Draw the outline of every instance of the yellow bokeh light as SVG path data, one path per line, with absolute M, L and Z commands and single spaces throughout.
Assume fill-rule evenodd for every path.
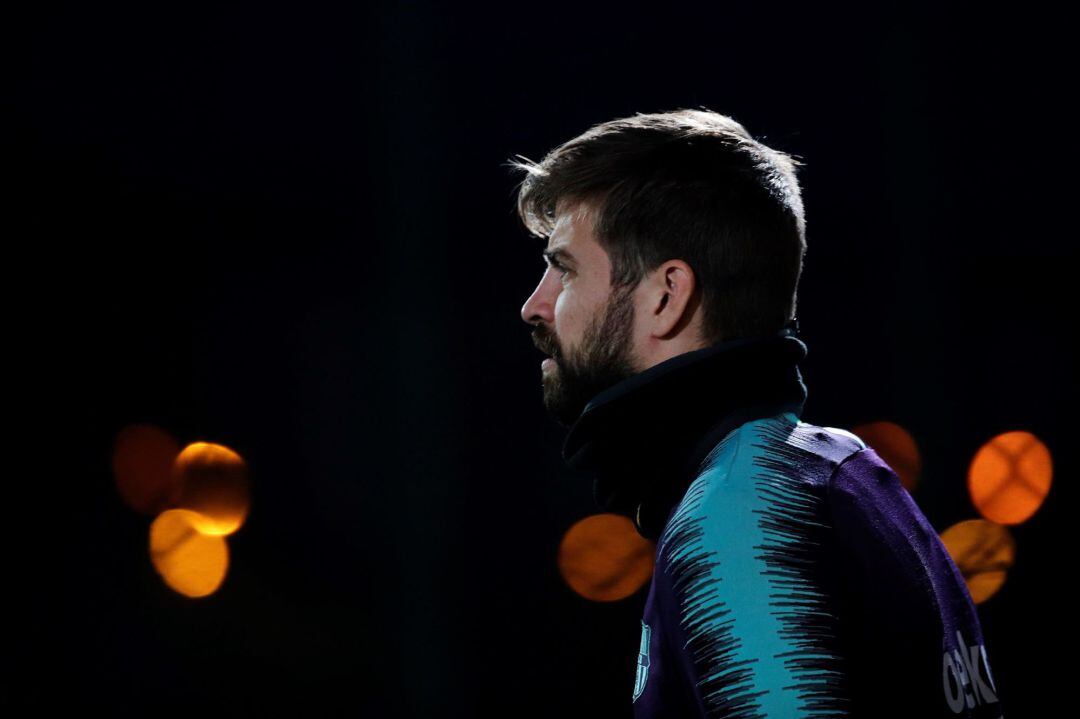
M 615 601 L 631 595 L 647 582 L 653 572 L 655 544 L 640 536 L 631 520 L 620 515 L 604 513 L 587 517 L 574 524 L 565 534 L 558 551 L 558 566 L 564 580 L 572 590 L 584 598 L 596 601 Z
M 179 498 L 180 486 L 178 479 L 172 471 L 173 463 L 180 451 L 180 446 L 166 431 L 152 425 L 138 424 L 126 427 L 119 432 L 114 442 L 112 458 L 112 467 L 117 490 L 124 502 L 137 512 L 153 515 L 174 505 Z
M 895 471 L 904 487 L 910 492 L 914 490 L 918 483 L 922 468 L 921 457 L 917 444 L 911 434 L 900 425 L 887 421 L 876 421 L 853 427 L 850 431 L 862 439 Z
M 943 532 L 940 538 L 964 578 L 973 601 L 977 604 L 987 600 L 1000 589 L 1015 561 L 1016 547 L 1014 540 L 1007 528 L 996 523 L 980 519 L 973 519 L 957 523 Z
M 176 458 L 173 470 L 182 489 L 178 507 L 197 513 L 197 527 L 202 534 L 218 535 L 228 535 L 239 529 L 247 517 L 250 500 L 250 490 L 246 464 L 239 454 L 224 445 L 203 442 L 195 442 L 187 446 Z
M 217 590 L 225 579 L 229 563 L 228 549 L 224 537 L 206 535 L 197 530 L 197 525 L 204 520 L 194 513 L 186 510 L 173 509 L 161 513 L 151 525 L 149 542 L 151 561 L 168 586 L 183 595 L 194 598 L 207 596 Z
M 1034 434 L 1024 431 L 1010 431 L 996 436 L 980 448 L 972 460 L 968 473 L 968 487 L 972 502 L 983 517 L 999 524 L 1013 525 L 1025 521 L 1033 515 L 1043 503 L 1050 489 L 1053 471 L 1050 451 Z

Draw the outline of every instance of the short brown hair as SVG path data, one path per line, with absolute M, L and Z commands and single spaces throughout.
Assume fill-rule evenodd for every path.
M 597 209 L 594 230 L 598 241 L 612 259 L 611 285 L 635 287 L 647 273 L 669 259 L 682 259 L 693 269 L 702 295 L 702 332 L 709 343 L 778 332 L 795 317 L 798 285 L 806 247 L 804 211 L 794 168 L 804 164 L 755 140 L 738 121 L 713 111 L 683 109 L 665 113 L 641 114 L 602 123 L 550 151 L 539 164 L 519 155 L 508 164 L 527 173 L 518 188 L 517 211 L 529 232 L 547 238 L 555 225 L 557 203 L 588 201 Z

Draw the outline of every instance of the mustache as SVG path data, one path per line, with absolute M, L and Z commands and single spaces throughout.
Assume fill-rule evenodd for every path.
M 532 340 L 534 344 L 540 351 L 549 356 L 554 357 L 559 355 L 558 343 L 554 339 L 550 332 L 545 328 L 538 327 L 532 334 Z

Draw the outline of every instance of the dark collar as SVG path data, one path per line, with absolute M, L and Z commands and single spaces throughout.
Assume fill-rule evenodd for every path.
M 594 396 L 570 429 L 563 447 L 563 457 L 570 467 L 595 473 L 594 498 L 603 511 L 618 513 L 633 519 L 641 535 L 655 540 L 711 449 L 731 431 L 747 421 L 790 411 L 801 417 L 807 394 L 797 363 L 807 354 L 806 344 L 787 329 L 775 335 L 724 342 L 673 357 L 639 373 Z

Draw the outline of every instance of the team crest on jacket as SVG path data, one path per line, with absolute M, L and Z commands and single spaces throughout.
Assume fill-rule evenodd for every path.
M 648 678 L 648 672 L 650 663 L 649 654 L 649 648 L 651 633 L 650 627 L 643 620 L 641 621 L 642 627 L 641 640 L 638 657 L 633 698 L 635 702 L 643 692 Z

